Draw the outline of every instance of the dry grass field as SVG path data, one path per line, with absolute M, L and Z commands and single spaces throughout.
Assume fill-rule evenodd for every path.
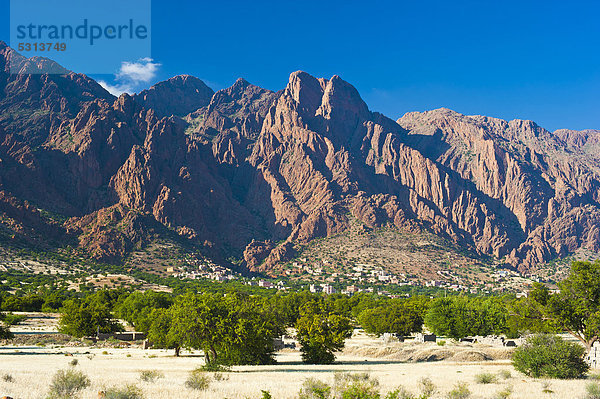
M 301 364 L 299 351 L 287 349 L 277 354 L 278 365 L 269 366 L 237 366 L 219 380 L 213 380 L 207 391 L 194 391 L 184 386 L 188 373 L 204 363 L 201 354 L 184 352 L 182 357 L 176 359 L 171 351 L 130 348 L 121 349 L 76 347 L 64 347 L 6 346 L 0 347 L 0 377 L 9 373 L 14 379 L 10 383 L 0 378 L 0 396 L 8 395 L 15 399 L 37 399 L 45 397 L 53 375 L 57 370 L 73 367 L 89 375 L 92 385 L 81 393 L 81 398 L 98 398 L 98 391 L 127 384 L 136 384 L 148 399 L 261 398 L 261 390 L 268 390 L 275 399 L 296 398 L 304 379 L 311 377 L 331 383 L 335 372 L 367 372 L 379 380 L 382 392 L 386 393 L 400 385 L 417 392 L 418 380 L 423 377 L 429 377 L 439 389 L 434 398 L 444 398 L 457 382 L 467 383 L 472 393 L 471 398 L 495 398 L 500 391 L 511 385 L 513 393 L 508 397 L 518 399 L 557 398 L 583 398 L 587 381 L 536 380 L 522 376 L 513 369 L 505 353 L 490 347 L 472 346 L 423 344 L 421 350 L 417 344 L 386 344 L 361 334 L 349 340 L 346 352 L 339 354 L 337 364 L 325 366 Z M 464 361 L 447 360 L 424 362 L 394 360 L 419 350 L 452 354 L 447 356 Z M 497 374 L 506 370 L 510 371 L 510 378 L 499 377 L 497 383 L 482 384 L 476 383 L 476 375 L 485 372 Z M 165 376 L 151 383 L 139 380 L 142 370 L 159 370 Z M 464 351 L 482 353 L 497 360 L 469 361 L 469 356 L 456 357 L 456 354 Z M 69 365 L 75 359 L 79 360 L 76 366 Z

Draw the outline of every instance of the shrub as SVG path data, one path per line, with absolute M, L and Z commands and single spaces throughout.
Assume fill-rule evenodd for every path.
M 600 399 L 600 384 L 593 382 L 595 383 L 591 383 L 587 384 L 586 389 L 586 395 L 583 399 Z
M 66 370 L 59 370 L 53 377 L 49 393 L 49 398 L 54 399 L 75 398 L 78 392 L 86 388 L 90 385 L 90 380 L 86 375 L 73 369 Z
M 512 393 L 514 391 L 513 390 L 512 386 L 508 386 L 503 389 L 499 391 L 495 394 L 494 399 L 508 399 Z
M 2 380 L 5 382 L 14 382 L 14 377 L 13 379 L 12 375 L 7 373 L 2 376 Z
M 0 339 L 12 339 L 14 336 L 11 331 L 7 328 L 0 324 Z
M 480 373 L 475 376 L 475 379 L 477 383 L 484 384 L 488 384 L 497 382 L 497 378 L 494 374 L 490 373 Z
M 511 372 L 508 370 L 502 370 L 497 374 L 503 379 L 510 379 L 512 376 Z
M 163 378 L 164 378 L 164 374 L 161 372 L 157 370 L 144 370 L 140 372 L 140 380 L 151 383 L 158 379 Z
M 209 375 L 201 369 L 196 369 L 191 371 L 185 383 L 185 387 L 195 390 L 207 390 L 210 384 L 211 379 Z
M 565 341 L 558 336 L 547 334 L 537 334 L 529 337 L 522 346 L 516 349 L 512 359 L 514 367 L 519 371 L 526 375 L 536 378 L 545 377 L 565 379 L 580 378 L 588 371 L 589 367 L 582 358 L 586 350 L 580 345 Z
M 316 379 L 309 378 L 304 381 L 299 394 L 299 399 L 329 399 L 331 392 L 331 387 L 326 383 Z
M 143 399 L 143 394 L 140 388 L 134 385 L 127 385 L 122 388 L 110 388 L 104 392 L 104 399 Z
M 12 313 L 8 313 L 6 314 L 5 314 L 3 319 L 4 323 L 8 326 L 13 326 L 19 324 L 28 318 L 24 315 L 17 315 Z
M 395 390 L 388 393 L 385 397 L 385 399 L 417 399 L 417 398 L 414 394 L 403 387 L 400 387 Z
M 377 379 L 373 378 L 372 379 L 368 373 L 336 373 L 334 376 L 334 395 L 336 398 L 347 399 L 379 399 L 380 397 L 378 389 L 379 383 Z
M 446 398 L 449 399 L 467 399 L 471 396 L 471 392 L 468 388 L 467 384 L 462 382 L 458 382 L 452 390 L 447 393 Z
M 73 367 L 78 365 L 78 359 L 72 359 L 69 363 L 72 367 L 73 365 Z
M 445 340 L 439 340 L 441 341 L 437 341 L 437 345 L 440 346 L 445 346 L 446 342 Z
M 429 398 L 435 394 L 437 390 L 437 388 L 430 378 L 424 377 L 420 379 L 418 383 L 421 394 L 421 398 L 425 399 Z

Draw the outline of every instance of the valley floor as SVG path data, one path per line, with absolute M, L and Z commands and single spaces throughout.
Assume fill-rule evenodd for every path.
M 586 381 L 537 380 L 524 377 L 515 371 L 508 360 L 501 360 L 477 362 L 457 362 L 445 361 L 408 363 L 395 360 L 359 357 L 351 354 L 340 354 L 335 365 L 306 365 L 301 363 L 299 352 L 287 349 L 277 355 L 278 364 L 271 366 L 236 366 L 219 381 L 213 381 L 207 392 L 192 391 L 184 386 L 188 372 L 201 365 L 203 361 L 200 353 L 183 353 L 183 357 L 175 358 L 172 351 L 156 350 L 145 350 L 137 348 L 109 349 L 104 348 L 66 347 L 2 346 L 0 350 L 0 376 L 10 374 L 14 379 L 13 383 L 0 379 L 0 396 L 8 395 L 15 399 L 39 399 L 45 397 L 53 375 L 57 370 L 68 368 L 71 361 L 76 358 L 79 363 L 75 367 L 88 375 L 93 383 L 80 396 L 85 399 L 98 398 L 98 391 L 111 387 L 134 383 L 141 388 L 148 399 L 199 398 L 261 398 L 261 390 L 268 390 L 275 399 L 296 398 L 303 381 L 310 376 L 331 383 L 335 372 L 367 372 L 379 379 L 383 394 L 401 385 L 413 391 L 417 391 L 418 380 L 423 377 L 429 377 L 439 389 L 434 398 L 444 398 L 457 382 L 466 382 L 473 394 L 471 398 L 494 398 L 498 392 L 511 385 L 514 390 L 510 398 L 523 399 L 546 398 L 579 398 L 584 396 Z M 509 369 L 511 377 L 486 385 L 476 383 L 475 376 L 483 372 L 497 373 Z M 165 376 L 153 383 L 141 382 L 139 376 L 141 370 L 160 370 Z

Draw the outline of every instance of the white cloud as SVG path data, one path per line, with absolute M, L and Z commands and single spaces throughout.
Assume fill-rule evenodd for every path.
M 105 81 L 98 81 L 99 84 L 113 95 L 118 96 L 124 92 L 131 94 L 142 84 L 150 82 L 157 74 L 158 70 L 161 65 L 160 63 L 155 63 L 153 59 L 149 58 L 142 58 L 135 62 L 122 62 L 119 71 L 115 76 L 115 84 L 110 84 Z
M 126 84 L 122 84 L 112 85 L 103 80 L 99 80 L 98 83 L 106 90 L 111 94 L 118 97 L 119 96 L 124 93 L 128 93 L 131 94 L 135 92 L 133 86 Z

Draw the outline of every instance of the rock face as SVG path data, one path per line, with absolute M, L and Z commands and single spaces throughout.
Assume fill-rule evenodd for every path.
M 191 76 L 177 76 L 133 96 L 113 97 L 91 79 L 66 71 L 59 75 L 9 75 L 6 59 L 20 56 L 0 42 L 0 208 L 8 223 L 22 232 L 58 228 L 96 258 L 115 262 L 167 231 L 176 233 L 217 257 L 243 257 L 247 269 L 272 274 L 282 262 L 295 256 L 297 245 L 345 231 L 353 220 L 358 220 L 366 229 L 389 226 L 406 231 L 429 231 L 483 254 L 497 257 L 525 272 L 533 266 L 582 249 L 600 251 L 600 131 L 561 131 L 551 133 L 528 121 L 507 121 L 479 116 L 467 116 L 445 109 L 405 115 L 396 122 L 369 109 L 354 87 L 337 76 L 321 80 L 303 72 L 292 73 L 284 90 L 274 93 L 239 79 L 231 87 L 215 93 L 201 81 Z M 35 212 L 17 211 L 37 207 L 69 218 L 62 227 L 36 221 Z M 23 68 L 50 62 L 20 58 Z
M 156 84 L 149 89 L 145 90 L 134 96 L 135 101 L 147 109 L 153 109 L 156 114 L 162 117 L 165 116 L 175 115 L 184 116 L 208 104 L 215 92 L 198 78 L 187 75 L 179 75 L 162 82 Z
M 507 261 L 523 270 L 542 262 L 571 253 L 581 248 L 596 252 L 600 249 L 599 245 L 600 209 L 598 202 L 600 185 L 600 167 L 597 149 L 600 131 L 589 131 L 577 132 L 564 130 L 551 133 L 530 121 L 513 120 L 509 122 L 497 119 L 478 116 L 465 116 L 445 109 L 421 113 L 409 113 L 397 122 L 411 131 L 410 142 L 412 146 L 474 184 L 476 189 L 491 198 L 503 204 L 518 221 L 522 237 L 507 255 Z

